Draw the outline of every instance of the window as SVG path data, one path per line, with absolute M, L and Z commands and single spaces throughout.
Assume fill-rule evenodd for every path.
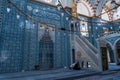
M 83 21 L 80 21 L 80 27 L 81 35 L 88 37 L 88 28 L 87 25 L 88 27 L 87 22 Z

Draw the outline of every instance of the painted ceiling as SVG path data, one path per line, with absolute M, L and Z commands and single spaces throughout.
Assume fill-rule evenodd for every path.
M 110 9 L 114 8 L 113 7 L 111 3 L 113 1 L 111 0 L 74 0 L 77 4 L 77 9 L 79 14 L 82 14 L 90 17 L 94 16 L 101 17 L 105 18 L 105 20 L 112 20 L 118 18 L 118 15 L 116 15 L 120 13 L 120 12 L 117 12 L 117 13 Z M 62 5 L 65 7 L 66 6 L 71 7 L 72 1 L 73 0 L 60 0 L 59 1 L 61 1 Z M 37 1 L 42 1 L 49 4 L 56 5 L 58 4 L 58 1 L 59 0 L 36 0 Z M 116 0 L 114 1 L 118 4 L 120 4 L 120 0 Z M 119 11 L 120 11 L 119 7 L 118 10 Z

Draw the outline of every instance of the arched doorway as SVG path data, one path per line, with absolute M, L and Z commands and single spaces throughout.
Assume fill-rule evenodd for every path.
M 117 64 L 120 65 L 120 41 L 119 39 L 116 43 L 115 47 L 116 51 Z
M 108 62 L 111 63 L 115 63 L 114 54 L 112 47 L 109 43 L 106 44 L 107 50 Z
M 105 47 L 100 47 L 101 58 L 102 64 L 102 70 L 105 71 L 109 69 L 108 64 L 107 49 L 107 47 L 103 46 Z
M 105 43 L 107 44 L 103 47 L 100 47 L 101 53 L 101 55 L 102 59 L 101 57 L 102 61 L 102 70 L 105 71 L 112 68 L 111 65 L 113 65 L 114 62 L 115 64 L 115 55 L 113 49 L 112 50 L 112 45 L 108 42 Z

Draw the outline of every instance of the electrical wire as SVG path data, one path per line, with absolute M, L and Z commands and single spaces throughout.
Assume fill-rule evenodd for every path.
M 38 22 L 42 24 L 46 24 L 37 19 L 33 17 L 27 13 L 25 12 L 21 9 L 14 3 L 10 0 L 8 0 L 8 3 L 11 3 L 16 9 L 22 13 L 27 17 L 31 19 L 36 22 Z M 73 30 L 75 31 L 64 28 L 58 28 L 58 30 L 66 31 L 71 32 L 81 32 L 85 33 L 86 32 L 91 32 L 89 31 L 81 31 Z M 90 22 L 91 23 L 91 21 L 87 21 L 79 19 L 78 20 L 86 22 Z M 93 23 L 99 23 L 103 24 L 103 22 L 92 22 Z M 56 29 L 56 27 L 50 26 L 52 28 Z M 58 0 L 60 3 L 60 4 L 62 3 Z M 63 6 L 62 7 L 64 10 Z M 70 13 L 69 15 L 71 16 Z M 73 15 L 72 17 L 74 17 Z M 96 32 L 98 32 L 97 30 Z M 65 9 L 65 11 L 66 11 L 66 10 Z M 93 32 L 93 31 L 92 30 L 92 32 Z M 94 32 L 95 32 L 95 31 L 94 30 Z

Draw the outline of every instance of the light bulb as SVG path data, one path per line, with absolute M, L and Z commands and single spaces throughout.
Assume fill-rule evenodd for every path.
M 29 20 L 25 20 L 26 24 L 28 21 Z
M 70 18 L 66 17 L 66 21 L 67 20 Z
M 96 27 L 96 31 L 98 28 L 99 27 Z
M 64 16 L 64 13 L 61 13 L 62 17 Z
M 17 17 L 18 20 L 20 17 L 20 15 L 18 13 L 16 17 Z
M 11 8 L 7 7 L 7 11 L 9 14 L 10 10 L 10 9 Z
M 35 12 L 38 13 L 39 11 L 39 9 L 35 9 Z
M 33 25 L 31 27 L 33 30 L 35 26 L 35 23 L 33 23 Z
M 114 29 L 112 27 L 109 28 Z

